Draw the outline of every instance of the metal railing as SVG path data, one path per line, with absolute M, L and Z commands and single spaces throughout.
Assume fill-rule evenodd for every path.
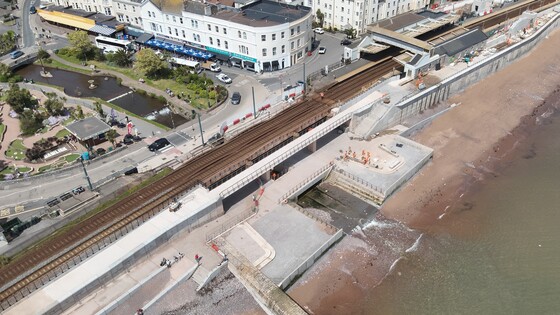
M 241 223 L 245 221 L 257 213 L 257 208 L 247 208 L 247 209 L 224 222 L 218 227 L 206 234 L 206 243 L 210 242 L 232 228 Z
M 381 188 L 374 184 L 364 179 L 353 174 L 349 173 L 344 170 L 339 168 L 335 168 L 335 171 L 354 183 L 363 188 L 374 191 L 382 196 L 384 196 L 384 192 Z
M 278 199 L 278 204 L 286 202 L 293 194 L 306 185 L 310 182 L 317 178 L 321 174 L 325 172 L 330 168 L 334 167 L 334 162 L 331 161 L 330 163 L 325 165 L 320 168 L 291 188 L 284 194 Z

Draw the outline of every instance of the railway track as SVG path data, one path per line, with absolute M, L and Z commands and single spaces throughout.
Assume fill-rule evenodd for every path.
M 211 188 L 219 184 L 224 178 L 229 178 L 263 157 L 266 153 L 285 142 L 291 141 L 296 133 L 305 132 L 306 128 L 327 116 L 331 108 L 359 93 L 362 87 L 367 87 L 376 82 L 384 75 L 394 69 L 402 69 L 401 65 L 389 56 L 377 61 L 377 65 L 346 80 L 329 87 L 323 91 L 325 97 L 313 96 L 300 103 L 289 107 L 273 119 L 256 125 L 244 131 L 224 144 L 190 160 L 174 172 L 129 196 L 103 211 L 82 222 L 77 224 L 63 233 L 56 235 L 36 249 L 27 252 L 14 261 L 0 269 L 0 310 L 5 309 L 30 293 L 44 282 L 48 282 L 54 272 L 97 244 L 99 249 L 113 233 L 131 225 L 139 218 L 148 218 L 158 213 L 175 197 L 200 183 Z M 512 17 L 514 13 L 518 15 L 530 6 L 539 2 L 546 6 L 556 0 L 531 1 L 517 5 L 506 13 L 501 11 L 488 17 L 488 21 L 475 21 L 469 26 L 487 28 L 491 25 L 496 25 Z
M 362 86 L 377 81 L 394 66 L 381 62 L 382 66 L 360 74 L 343 82 L 330 87 L 324 92 L 325 98 L 311 97 L 301 103 L 289 107 L 273 119 L 250 128 L 224 144 L 190 160 L 176 171 L 120 201 L 107 209 L 76 225 L 64 233 L 53 237 L 38 248 L 22 255 L 15 261 L 0 269 L 0 283 L 3 287 L 0 296 L 2 310 L 27 295 L 43 282 L 48 282 L 48 278 L 52 278 L 53 272 L 96 244 L 104 243 L 107 238 L 130 224 L 140 217 L 148 218 L 158 213 L 175 197 L 198 184 L 202 184 L 208 187 L 215 185 L 223 178 L 227 178 L 245 168 L 248 164 L 256 162 L 261 158 L 263 153 L 280 143 L 291 140 L 295 133 L 302 131 L 328 115 L 330 109 L 340 101 L 344 101 L 359 92 Z

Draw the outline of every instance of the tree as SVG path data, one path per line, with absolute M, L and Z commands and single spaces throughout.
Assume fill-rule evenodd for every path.
M 132 55 L 131 53 L 121 49 L 111 55 L 112 62 L 113 61 L 117 66 L 122 67 L 131 67 L 133 63 L 132 59 Z
M 168 63 L 159 56 L 151 49 L 141 49 L 136 55 L 136 62 L 135 66 L 141 71 L 142 71 L 149 77 L 153 78 L 163 75 L 169 67 Z
M 85 116 L 82 107 L 79 105 L 77 105 L 76 109 L 74 111 L 73 115 L 75 119 L 80 120 L 85 118 Z
M 344 32 L 347 36 L 347 37 L 352 39 L 355 38 L 356 34 L 357 34 L 357 30 L 353 28 L 348 28 L 350 29 L 346 29 Z
M 43 127 L 43 121 L 46 117 L 39 112 L 35 112 L 31 110 L 26 110 L 21 113 L 19 118 L 20 122 L 20 128 L 23 135 L 32 135 L 36 133 L 40 129 Z
M 104 119 L 106 116 L 105 112 L 103 111 L 102 104 L 100 102 L 96 101 L 93 104 L 96 111 L 98 112 L 102 119 Z
M 317 9 L 316 13 L 316 17 L 321 28 L 322 26 L 323 28 L 324 20 L 324 13 L 322 13 L 320 9 Z
M 17 84 L 11 84 L 9 90 L 5 94 L 5 101 L 11 106 L 13 110 L 20 114 L 26 109 L 35 109 L 37 105 L 37 100 L 33 99 L 33 98 L 28 90 L 21 89 Z
M 3 55 L 11 51 L 14 47 L 16 43 L 16 35 L 14 31 L 10 30 L 0 36 L 0 55 Z
M 68 34 L 67 38 L 70 43 L 71 49 L 77 56 L 80 56 L 86 59 L 88 55 L 92 53 L 95 47 L 89 39 L 87 32 L 79 30 L 81 31 L 76 31 Z
M 110 141 L 113 146 L 115 146 L 115 141 L 118 136 L 118 134 L 116 130 L 111 128 L 110 130 L 105 133 L 105 135 L 108 141 Z
M 45 50 L 41 48 L 38 52 L 37 55 L 37 59 L 44 61 L 44 60 L 49 58 L 50 56 L 50 54 Z
M 45 107 L 47 111 L 51 116 L 61 115 L 65 112 L 64 104 L 66 100 L 66 98 L 65 97 L 59 98 L 55 93 L 49 92 L 51 93 L 46 93 L 47 99 L 44 104 Z

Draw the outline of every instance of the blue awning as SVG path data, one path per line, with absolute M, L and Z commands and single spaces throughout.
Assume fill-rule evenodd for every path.
M 202 59 L 207 60 L 213 57 L 214 55 L 200 50 L 188 47 L 185 47 L 178 45 L 155 39 L 151 39 L 147 41 L 146 40 L 145 44 L 152 47 L 163 49 L 181 54 L 190 56 Z

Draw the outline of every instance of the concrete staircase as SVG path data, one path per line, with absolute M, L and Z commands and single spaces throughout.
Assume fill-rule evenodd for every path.
M 374 128 L 388 111 L 392 108 L 392 104 L 386 104 L 381 101 L 374 104 L 370 112 L 359 124 L 354 130 L 353 132 L 357 137 L 366 138 L 371 134 L 371 132 Z
M 361 199 L 376 207 L 380 206 L 386 197 L 380 192 L 376 191 L 372 186 L 367 183 L 362 183 L 357 179 L 353 179 L 338 172 L 339 171 L 333 171 L 327 180 L 332 184 Z

